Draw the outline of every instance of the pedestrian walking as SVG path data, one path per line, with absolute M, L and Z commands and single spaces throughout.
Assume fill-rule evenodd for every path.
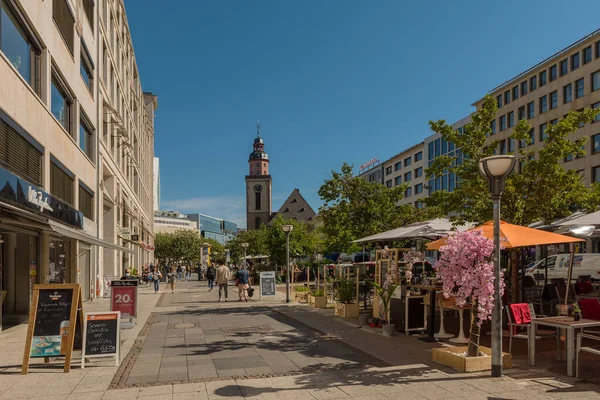
M 224 300 L 228 302 L 228 283 L 231 277 L 231 273 L 229 269 L 226 265 L 222 264 L 216 271 L 216 280 L 219 287 L 219 301 L 221 301 L 223 292 L 224 290 Z
M 153 281 L 155 293 L 158 293 L 160 289 L 160 282 L 162 278 L 162 274 L 160 270 L 158 268 L 153 274 Z
M 168 281 L 171 287 L 172 293 L 174 293 L 176 282 L 177 277 L 175 267 L 171 267 L 170 271 L 167 275 Z
M 236 284 L 238 291 L 239 301 L 248 301 L 249 277 L 248 271 L 244 267 L 240 267 L 236 274 Z
M 216 271 L 214 267 L 212 265 L 208 267 L 206 271 L 206 276 L 208 284 L 209 292 L 212 292 L 213 290 L 214 283 Z
M 188 282 L 191 276 L 191 266 L 187 266 L 184 268 L 186 268 L 185 272 L 186 282 Z

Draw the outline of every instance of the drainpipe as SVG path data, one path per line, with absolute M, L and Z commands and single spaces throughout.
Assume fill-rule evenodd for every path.
M 102 214 L 101 209 L 101 183 L 101 176 L 100 171 L 101 167 L 100 158 L 100 131 L 102 124 L 101 112 L 102 110 L 100 98 L 99 82 L 100 72 L 100 34 L 99 30 L 100 8 L 97 1 L 95 9 L 96 9 L 96 22 L 94 31 L 96 35 L 96 68 L 95 72 L 96 76 L 95 82 L 96 86 L 96 91 L 95 89 L 97 111 L 96 132 L 96 165 L 97 169 L 96 206 L 96 215 L 97 237 L 100 240 L 100 219 Z M 96 297 L 96 293 L 98 293 L 98 285 L 100 281 L 100 246 L 96 246 L 96 265 L 95 272 L 91 277 L 92 281 L 95 282 L 93 292 L 90 297 L 91 302 Z

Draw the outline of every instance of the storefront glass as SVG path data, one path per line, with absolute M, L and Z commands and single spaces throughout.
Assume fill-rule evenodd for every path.
M 51 238 L 49 249 L 49 271 L 47 281 L 46 283 L 55 284 L 63 284 L 69 282 L 69 276 L 67 268 L 67 244 L 64 240 L 56 238 Z

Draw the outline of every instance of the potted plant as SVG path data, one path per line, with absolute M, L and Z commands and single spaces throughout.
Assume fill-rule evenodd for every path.
M 579 308 L 577 303 L 575 303 L 574 305 L 573 303 L 572 314 L 574 318 L 574 321 L 578 321 L 581 319 L 582 313 L 580 308 Z
M 294 297 L 295 301 L 299 302 L 304 301 L 308 302 L 309 287 L 305 286 L 299 286 L 301 287 L 296 287 L 294 290 Z
M 339 283 L 336 295 L 337 299 L 337 302 L 335 306 L 335 314 L 345 318 L 357 318 L 359 313 L 358 302 L 354 301 L 356 297 L 356 290 L 355 283 L 348 279 L 344 279 Z
M 485 237 L 480 230 L 456 233 L 447 239 L 447 244 L 440 249 L 441 257 L 434 268 L 438 277 L 443 284 L 443 294 L 446 299 L 453 297 L 456 305 L 462 307 L 470 300 L 472 304 L 472 313 L 469 342 L 468 347 L 447 347 L 433 349 L 433 361 L 466 372 L 482 371 L 491 369 L 491 349 L 479 346 L 480 329 L 483 322 L 490 319 L 493 307 L 494 287 L 494 268 L 491 258 L 493 254 L 494 246 L 493 241 Z M 511 368 L 511 355 L 507 353 L 502 353 L 502 361 L 505 368 Z M 505 287 L 502 280 L 500 297 Z
M 386 287 L 373 282 L 373 284 L 382 303 L 383 307 L 383 313 L 384 319 L 383 332 L 384 336 L 393 336 L 395 329 L 395 324 L 390 324 L 390 315 L 389 317 L 391 299 L 395 291 L 399 285 L 398 283 L 390 284 Z
M 324 290 L 320 289 L 318 289 L 309 294 L 308 300 L 310 307 L 317 308 L 326 308 L 327 306 L 327 300 L 325 296 Z

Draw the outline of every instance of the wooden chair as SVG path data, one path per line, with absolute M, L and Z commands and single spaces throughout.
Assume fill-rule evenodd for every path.
M 597 346 L 594 347 L 590 346 L 582 346 L 582 339 L 584 338 L 592 340 L 598 341 L 600 346 L 600 336 L 584 333 L 579 333 L 577 336 L 576 359 L 576 378 L 580 377 L 579 376 L 579 356 L 581 351 L 587 352 L 596 355 L 600 355 L 600 348 Z
M 509 333 L 509 353 L 512 354 L 512 342 L 513 338 L 529 340 L 529 335 L 530 323 L 520 324 L 514 322 L 514 317 L 511 310 L 510 305 L 506 306 L 507 322 Z M 538 330 L 537 332 L 538 334 L 535 339 L 538 340 L 555 337 L 557 342 L 557 348 L 560 356 L 560 351 L 559 332 L 557 327 L 556 332 L 545 333 Z M 537 317 L 532 303 L 527 303 L 531 315 L 531 319 L 535 319 Z M 526 334 L 518 333 L 514 333 L 514 331 L 521 328 L 526 328 Z

